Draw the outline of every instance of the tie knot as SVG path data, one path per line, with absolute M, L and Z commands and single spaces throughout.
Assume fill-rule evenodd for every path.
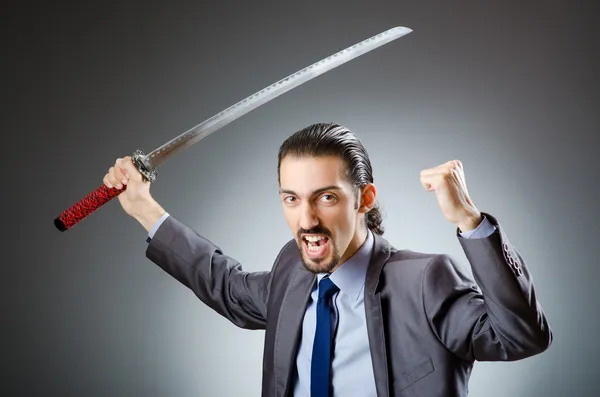
M 319 298 L 329 299 L 335 292 L 339 291 L 339 288 L 333 283 L 329 277 L 325 277 L 320 281 L 319 286 Z

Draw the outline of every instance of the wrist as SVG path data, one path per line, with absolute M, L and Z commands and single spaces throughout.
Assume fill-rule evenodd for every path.
M 152 199 L 149 199 L 142 202 L 137 205 L 135 211 L 130 215 L 135 219 L 144 227 L 148 233 L 152 228 L 160 219 L 166 212 L 157 202 Z
M 457 226 L 461 232 L 468 232 L 473 230 L 477 228 L 483 219 L 483 215 L 478 211 L 476 213 L 468 216 L 463 219 L 457 223 Z

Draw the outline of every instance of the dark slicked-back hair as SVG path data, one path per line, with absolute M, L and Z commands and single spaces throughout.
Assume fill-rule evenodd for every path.
M 335 123 L 317 123 L 298 131 L 286 139 L 280 147 L 278 155 L 278 181 L 280 185 L 280 168 L 282 160 L 288 155 L 299 157 L 307 156 L 314 157 L 333 155 L 343 159 L 346 165 L 346 178 L 355 188 L 360 189 L 369 183 L 373 183 L 373 175 L 371 163 L 367 152 L 361 142 L 350 130 L 343 126 Z M 382 217 L 378 202 L 366 215 L 365 218 L 367 227 L 374 233 L 381 235 L 385 232 L 382 223 Z M 355 208 L 359 208 L 360 194 L 356 198 Z

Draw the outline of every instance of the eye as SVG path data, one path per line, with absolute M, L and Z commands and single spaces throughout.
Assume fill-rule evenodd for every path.
M 325 195 L 321 196 L 321 199 L 326 198 L 328 199 L 323 200 L 328 203 L 334 202 L 336 198 L 335 197 L 334 195 L 328 194 L 323 194 Z
M 285 197 L 284 198 L 284 202 L 291 203 L 292 203 L 297 199 L 293 196 L 287 196 Z

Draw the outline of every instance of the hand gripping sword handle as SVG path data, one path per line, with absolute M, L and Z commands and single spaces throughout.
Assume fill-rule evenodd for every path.
M 54 220 L 54 224 L 58 230 L 65 231 L 75 225 L 102 206 L 126 190 L 127 185 L 124 185 L 122 189 L 110 188 L 103 184 L 64 211 Z M 154 182 L 158 173 L 155 168 L 147 164 L 146 157 L 139 149 L 132 155 L 132 160 L 134 164 L 143 177 L 144 181 Z

